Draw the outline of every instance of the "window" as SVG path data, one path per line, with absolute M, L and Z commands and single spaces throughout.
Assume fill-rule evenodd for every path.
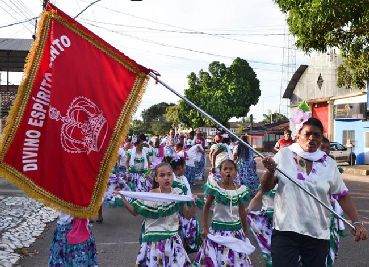
M 319 88 L 320 89 L 321 89 L 324 81 L 321 74 L 320 73 L 317 80 L 317 84 Z
M 276 140 L 276 135 L 274 134 L 267 134 L 265 137 L 265 141 L 270 142 L 275 142 Z
M 338 151 L 343 151 L 347 150 L 344 146 L 338 143 L 337 142 L 336 147 Z
M 342 140 L 342 144 L 346 146 L 347 142 L 347 141 L 351 141 L 352 145 L 355 146 L 355 131 L 353 130 L 343 130 Z

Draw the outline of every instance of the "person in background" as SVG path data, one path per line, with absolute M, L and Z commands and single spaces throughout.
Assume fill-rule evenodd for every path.
M 238 142 L 236 140 L 233 136 L 231 136 L 229 145 L 229 149 L 231 154 L 234 154 L 234 149 Z
M 281 149 L 290 145 L 294 143 L 294 141 L 291 137 L 292 131 L 287 129 L 287 130 L 284 131 L 284 137 L 278 140 L 275 145 L 274 150 L 276 152 L 277 152 Z
M 191 148 L 194 144 L 195 146 L 195 140 L 194 142 L 195 135 L 195 131 L 191 131 L 187 136 L 187 137 L 185 141 L 185 149 L 187 149 L 187 150 Z
M 254 152 L 250 149 L 241 143 L 238 143 L 235 147 L 233 151 L 233 158 L 238 168 L 238 172 L 241 184 L 246 185 L 249 189 L 253 197 L 258 190 L 260 183 L 259 179 L 256 172 L 256 162 L 254 158 Z M 245 143 L 249 144 L 246 135 L 241 136 L 241 138 Z
M 185 149 L 185 139 L 186 139 L 184 134 L 179 134 L 177 143 L 175 144 L 182 144 Z
M 271 241 L 273 226 L 274 200 L 276 188 L 268 192 L 264 192 L 260 189 L 253 198 L 246 209 L 247 219 L 249 224 L 250 230 L 254 236 L 261 251 L 266 267 L 272 267 L 271 246 Z M 262 204 L 261 210 L 257 211 L 252 211 L 256 208 L 261 205 Z
M 199 161 L 195 161 L 196 166 L 195 177 L 197 179 L 201 180 L 204 178 L 205 172 L 204 174 L 205 168 L 205 153 L 203 153 Z M 206 142 L 204 136 L 203 138 L 203 133 L 199 130 L 196 132 L 195 145 L 201 145 L 202 149 L 205 150 L 206 146 Z
M 164 146 L 160 144 L 160 140 L 158 136 L 153 136 L 151 139 L 152 146 L 153 150 L 152 160 L 151 163 L 155 163 L 161 162 L 164 156 Z M 156 165 L 158 164 L 154 164 Z
M 212 145 L 209 155 L 209 157 L 211 165 L 211 170 L 210 170 L 212 174 L 215 174 L 214 178 L 216 179 L 220 179 L 219 172 L 219 167 L 221 163 L 225 160 L 233 158 L 228 145 L 230 140 L 228 134 L 222 134 L 221 137 L 221 142 L 214 145 Z
M 217 133 L 214 137 L 214 142 L 211 146 L 209 150 L 209 155 L 208 155 L 209 157 L 210 163 L 212 159 L 212 155 L 215 151 L 218 146 L 222 141 L 221 133 Z
M 128 150 L 133 148 L 132 139 L 129 135 L 125 139 L 124 143 L 121 145 L 118 151 L 118 162 L 117 160 L 118 169 L 119 173 L 124 174 L 126 173 L 126 168 L 125 164 L 126 158 L 126 154 Z
M 180 235 L 182 239 L 185 248 L 188 253 L 198 251 L 199 246 L 201 238 L 200 233 L 200 229 L 198 220 L 193 216 L 190 218 L 185 218 L 180 211 Z M 172 159 L 170 158 L 164 159 L 170 163 L 174 173 L 173 188 L 180 188 L 186 195 L 192 196 L 191 186 L 185 175 L 186 169 L 186 162 L 184 158 L 178 155 Z M 193 215 L 194 213 L 195 204 L 190 208 L 194 209 L 192 211 Z M 176 145 L 181 145 L 180 143 Z
M 193 149 L 190 149 L 186 151 L 183 148 L 183 144 L 179 143 L 175 145 L 175 151 L 178 156 L 183 158 L 185 161 L 186 170 L 184 174 L 188 181 L 190 185 L 193 185 L 195 177 L 195 159 L 196 155 L 194 155 Z
M 330 235 L 329 246 L 329 251 L 326 262 L 326 266 L 329 267 L 333 266 L 335 260 L 338 256 L 339 243 L 340 237 L 345 237 L 347 234 L 345 230 L 345 227 L 343 222 L 337 218 L 332 214 L 331 215 Z M 337 200 L 334 195 L 331 195 L 331 206 L 339 215 L 343 216 L 343 211 Z M 330 151 L 330 142 L 327 138 L 323 137 L 322 142 L 320 146 L 320 150 L 324 151 L 329 157 Z M 342 168 L 338 168 L 340 173 L 344 172 Z
M 70 215 L 69 214 L 59 213 L 55 230 L 53 236 L 52 243 L 49 251 L 48 260 L 48 267 L 72 266 L 70 267 L 79 266 L 89 266 L 94 267 L 98 266 L 95 241 L 88 223 L 88 219 L 77 218 Z
M 146 136 L 144 134 L 140 134 L 137 138 L 134 148 L 128 150 L 126 154 L 126 175 L 134 184 L 136 188 L 136 191 L 143 191 L 148 192 L 152 187 L 152 182 L 146 174 L 149 169 L 150 171 L 150 160 L 146 150 L 144 147 L 144 144 L 146 140 Z

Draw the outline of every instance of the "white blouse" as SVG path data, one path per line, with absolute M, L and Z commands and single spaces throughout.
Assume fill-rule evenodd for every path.
M 238 188 L 234 190 L 227 190 L 221 187 L 214 181 L 209 181 L 205 186 L 205 194 L 214 196 L 215 201 L 212 222 L 212 228 L 215 230 L 231 231 L 241 229 L 242 227 L 239 215 L 239 204 L 244 203 L 250 199 L 250 195 L 249 191 L 245 185 L 242 185 Z
M 278 179 L 278 185 L 274 201 L 274 229 L 281 231 L 290 231 L 320 239 L 330 240 L 330 215 L 328 210 L 286 178 L 286 177 L 276 170 L 276 176 Z M 297 162 L 297 154 L 293 152 L 287 147 L 280 150 L 274 157 L 274 159 L 280 169 L 323 202 L 330 207 L 330 195 L 337 194 L 347 193 L 347 189 L 339 172 L 335 161 L 326 155 L 319 160 L 313 162 L 312 170 L 309 175 L 303 171 Z
M 163 240 L 172 237 L 178 233 L 179 225 L 179 211 L 182 203 L 176 202 L 159 202 L 140 200 L 138 199 L 131 202 L 131 204 L 135 209 L 137 213 L 145 216 L 144 223 L 143 242 L 154 242 L 159 240 Z M 183 194 L 182 190 L 178 188 L 173 188 L 171 193 L 181 195 Z

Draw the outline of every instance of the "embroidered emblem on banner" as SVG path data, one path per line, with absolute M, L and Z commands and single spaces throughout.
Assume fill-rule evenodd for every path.
M 49 118 L 62 122 L 60 137 L 62 147 L 66 152 L 73 153 L 89 153 L 92 151 L 99 152 L 104 142 L 107 134 L 108 124 L 101 109 L 98 108 L 96 104 L 86 97 L 80 96 L 73 100 L 68 109 L 65 117 L 61 116 L 61 112 L 54 107 L 50 107 L 49 114 Z

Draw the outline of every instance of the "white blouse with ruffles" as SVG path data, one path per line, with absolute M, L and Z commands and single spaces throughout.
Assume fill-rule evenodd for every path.
M 278 185 L 274 201 L 274 229 L 281 231 L 290 231 L 320 239 L 330 240 L 330 216 L 329 211 L 306 193 L 290 181 L 283 175 L 276 171 L 276 175 L 278 179 Z M 330 195 L 337 194 L 347 193 L 347 188 L 344 183 L 341 175 L 338 170 L 336 162 L 328 156 L 324 155 L 321 159 L 313 162 L 313 168 L 309 175 L 303 171 L 297 162 L 297 154 L 287 147 L 280 150 L 274 157 L 279 169 L 283 171 L 298 183 L 305 188 L 328 206 L 331 206 L 330 199 Z

